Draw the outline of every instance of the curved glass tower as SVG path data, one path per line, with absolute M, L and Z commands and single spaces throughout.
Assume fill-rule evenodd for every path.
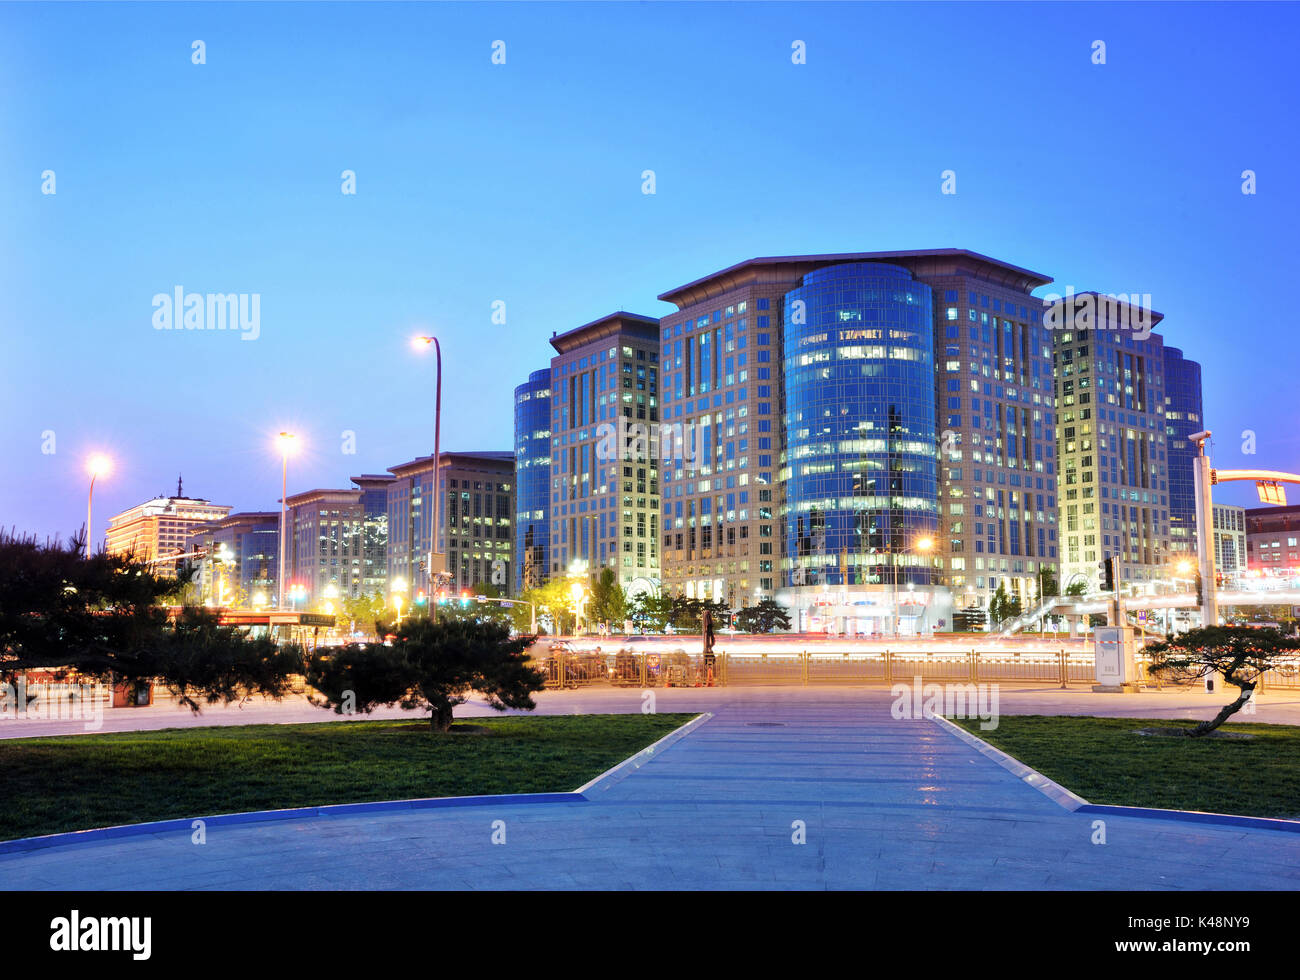
M 549 368 L 531 372 L 527 382 L 515 388 L 515 455 L 516 477 L 515 552 L 515 595 L 540 584 L 546 579 L 549 536 L 551 441 L 551 372 Z
M 902 595 L 934 584 L 933 551 L 938 548 L 938 473 L 933 353 L 933 305 L 930 287 L 913 279 L 908 270 L 891 264 L 865 262 L 830 266 L 806 274 L 799 287 L 786 294 L 784 322 L 785 493 L 783 526 L 785 545 L 781 579 L 785 588 L 837 589 L 845 606 L 856 601 L 848 594 L 897 589 Z M 897 606 L 891 598 L 860 618 L 888 617 Z

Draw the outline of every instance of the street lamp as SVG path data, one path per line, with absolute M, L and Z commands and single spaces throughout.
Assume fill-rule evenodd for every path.
M 891 565 L 893 574 L 891 576 L 893 608 L 893 635 L 897 638 L 900 622 L 900 618 L 898 602 L 897 577 L 898 570 L 897 559 L 899 553 L 904 555 L 915 552 L 927 554 L 931 551 L 934 545 L 934 539 L 927 535 L 918 539 L 911 549 L 903 548 L 900 552 L 896 553 L 891 550 Z
M 285 562 L 287 527 L 287 463 L 289 455 L 295 444 L 295 434 L 283 431 L 277 436 L 277 442 L 282 458 L 282 503 L 279 534 L 279 558 L 277 580 L 277 608 L 282 610 L 284 606 L 285 592 Z
M 408 587 L 405 579 L 401 577 L 396 577 L 391 584 L 390 589 L 393 594 L 393 601 L 397 614 L 397 625 L 400 629 L 402 617 L 402 608 L 404 595 Z
M 433 494 L 434 501 L 431 531 L 431 544 L 429 566 L 429 590 L 432 594 L 437 588 L 441 571 L 439 545 L 442 491 L 440 483 L 440 436 L 442 369 L 442 358 L 440 344 L 435 336 L 415 336 L 411 341 L 413 349 L 421 351 L 432 344 L 436 355 L 435 422 Z
M 580 622 L 582 618 L 582 612 L 587 596 L 587 591 L 584 585 L 579 581 L 574 581 L 570 587 L 570 596 L 573 602 L 575 611 L 575 635 L 578 635 L 580 627 Z
M 91 455 L 87 461 L 87 471 L 91 477 L 89 486 L 85 550 L 85 557 L 88 561 L 91 556 L 93 536 L 92 525 L 93 493 L 96 477 L 105 476 L 111 471 L 111 460 L 105 455 L 99 453 Z

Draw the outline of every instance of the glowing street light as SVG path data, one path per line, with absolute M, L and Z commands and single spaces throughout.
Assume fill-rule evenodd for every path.
M 285 596 L 285 559 L 287 528 L 287 460 L 295 445 L 295 434 L 283 431 L 277 436 L 277 445 L 282 457 L 282 503 L 279 533 L 279 556 L 277 580 L 277 608 L 283 609 Z
M 432 344 L 436 358 L 435 417 L 433 509 L 431 531 L 431 543 L 428 572 L 430 593 L 436 590 L 442 570 L 439 547 L 442 490 L 440 480 L 441 473 L 440 444 L 441 399 L 442 377 L 442 356 L 439 342 L 435 336 L 416 336 L 411 339 L 412 348 L 417 351 L 422 351 Z
M 402 610 L 404 595 L 408 589 L 407 581 L 401 577 L 397 577 L 391 582 L 390 587 L 394 606 L 397 612 L 397 626 L 400 627 L 402 618 Z
M 103 454 L 96 453 L 91 455 L 87 461 L 87 471 L 91 477 L 89 486 L 85 551 L 85 556 L 87 560 L 91 557 L 93 536 L 92 523 L 93 497 L 94 484 L 97 477 L 107 475 L 111 472 L 112 464 L 110 458 Z
M 893 607 L 893 635 L 897 637 L 901 617 L 898 602 L 897 576 L 898 572 L 897 558 L 898 554 L 891 552 L 892 575 L 891 576 Z M 904 555 L 912 553 L 928 554 L 934 547 L 934 538 L 928 535 L 923 535 L 914 542 L 912 548 L 903 548 L 900 553 Z M 909 591 L 914 592 L 914 583 L 909 583 Z

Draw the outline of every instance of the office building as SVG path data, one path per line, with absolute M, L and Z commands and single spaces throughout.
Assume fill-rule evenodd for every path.
M 1215 563 L 1216 570 L 1227 580 L 1236 578 L 1247 570 L 1246 523 L 1246 510 L 1242 507 L 1229 505 L 1213 504 L 1213 524 Z
M 1170 551 L 1169 497 L 1163 339 L 1149 329 L 1161 321 L 1162 315 L 1136 304 L 1095 293 L 1072 294 L 1048 312 L 1054 335 L 1057 408 L 1059 415 L 1057 450 L 1060 485 L 1061 554 L 1060 583 L 1064 590 L 1077 582 L 1086 582 L 1091 591 L 1100 587 L 1101 562 L 1110 556 L 1120 559 L 1119 585 L 1144 588 L 1167 576 Z
M 657 592 L 660 587 L 659 534 L 659 321 L 621 311 L 550 338 L 556 355 L 551 362 L 551 499 L 548 558 L 551 576 L 576 575 L 594 578 L 604 569 L 613 569 L 620 584 L 631 593 Z
M 665 423 L 686 426 L 703 448 L 697 458 L 664 466 L 664 588 L 673 593 L 724 600 L 737 608 L 777 593 L 810 621 L 849 631 L 882 629 L 896 610 L 901 631 L 950 629 L 955 610 L 985 607 L 999 585 L 1028 602 L 1036 598 L 1039 569 L 1057 569 L 1056 498 L 1050 338 L 1040 323 L 1042 304 L 1031 292 L 1052 279 L 964 249 L 754 258 L 659 295 L 679 308 L 662 319 Z M 909 593 L 895 611 L 895 580 Z
M 1200 364 L 1184 357 L 1182 350 L 1172 347 L 1164 347 L 1165 411 L 1168 463 L 1170 545 L 1173 552 L 1195 553 L 1195 512 L 1196 498 L 1193 474 L 1197 450 L 1187 437 L 1204 429 Z
M 514 580 L 515 594 L 540 586 L 548 578 L 550 571 L 548 560 L 550 527 L 549 516 L 551 505 L 551 430 L 552 396 L 549 368 L 531 372 L 527 382 L 514 389 L 515 470 L 515 561 Z
M 388 469 L 394 478 L 387 486 L 388 534 L 387 569 L 390 590 L 399 577 L 407 585 L 413 603 L 442 589 L 479 594 L 489 585 L 503 595 L 510 594 L 513 581 L 512 530 L 515 501 L 514 453 L 510 452 L 442 452 L 439 479 L 442 492 L 438 545 L 448 577 L 439 583 L 432 574 L 432 545 L 434 460 L 430 454 Z
M 1269 506 L 1245 510 L 1247 564 L 1250 572 L 1268 576 L 1282 575 L 1300 572 L 1300 503 L 1284 506 Z
M 205 499 L 184 497 L 182 483 L 178 480 L 177 494 L 173 496 L 160 496 L 112 516 L 106 535 L 106 549 L 109 554 L 132 554 L 138 559 L 150 562 L 158 574 L 173 576 L 186 552 L 188 538 L 194 530 L 230 513 L 231 506 L 214 504 Z
M 267 608 L 275 605 L 277 593 L 279 525 L 280 515 L 277 511 L 232 513 L 192 529 L 187 540 L 187 554 L 196 571 L 196 584 L 199 602 L 211 601 L 214 605 L 243 608 Z

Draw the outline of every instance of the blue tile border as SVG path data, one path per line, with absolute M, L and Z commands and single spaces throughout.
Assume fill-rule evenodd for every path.
M 365 813 L 396 812 L 457 807 L 549 803 L 587 803 L 587 799 L 578 792 L 563 793 L 510 794 L 363 802 L 180 818 L 18 839 L 0 842 L 0 855 L 61 846 L 70 846 L 135 836 L 145 836 L 182 830 L 191 831 L 197 819 L 210 827 L 270 822 L 317 817 L 344 816 Z
M 1179 822 L 1234 826 L 1250 829 L 1300 833 L 1300 820 L 1293 820 L 1207 812 L 1091 803 L 1006 753 L 998 749 L 942 716 L 929 715 L 930 720 L 937 722 L 943 728 L 1020 778 L 1069 811 L 1081 814 L 1093 814 L 1167 820 Z

